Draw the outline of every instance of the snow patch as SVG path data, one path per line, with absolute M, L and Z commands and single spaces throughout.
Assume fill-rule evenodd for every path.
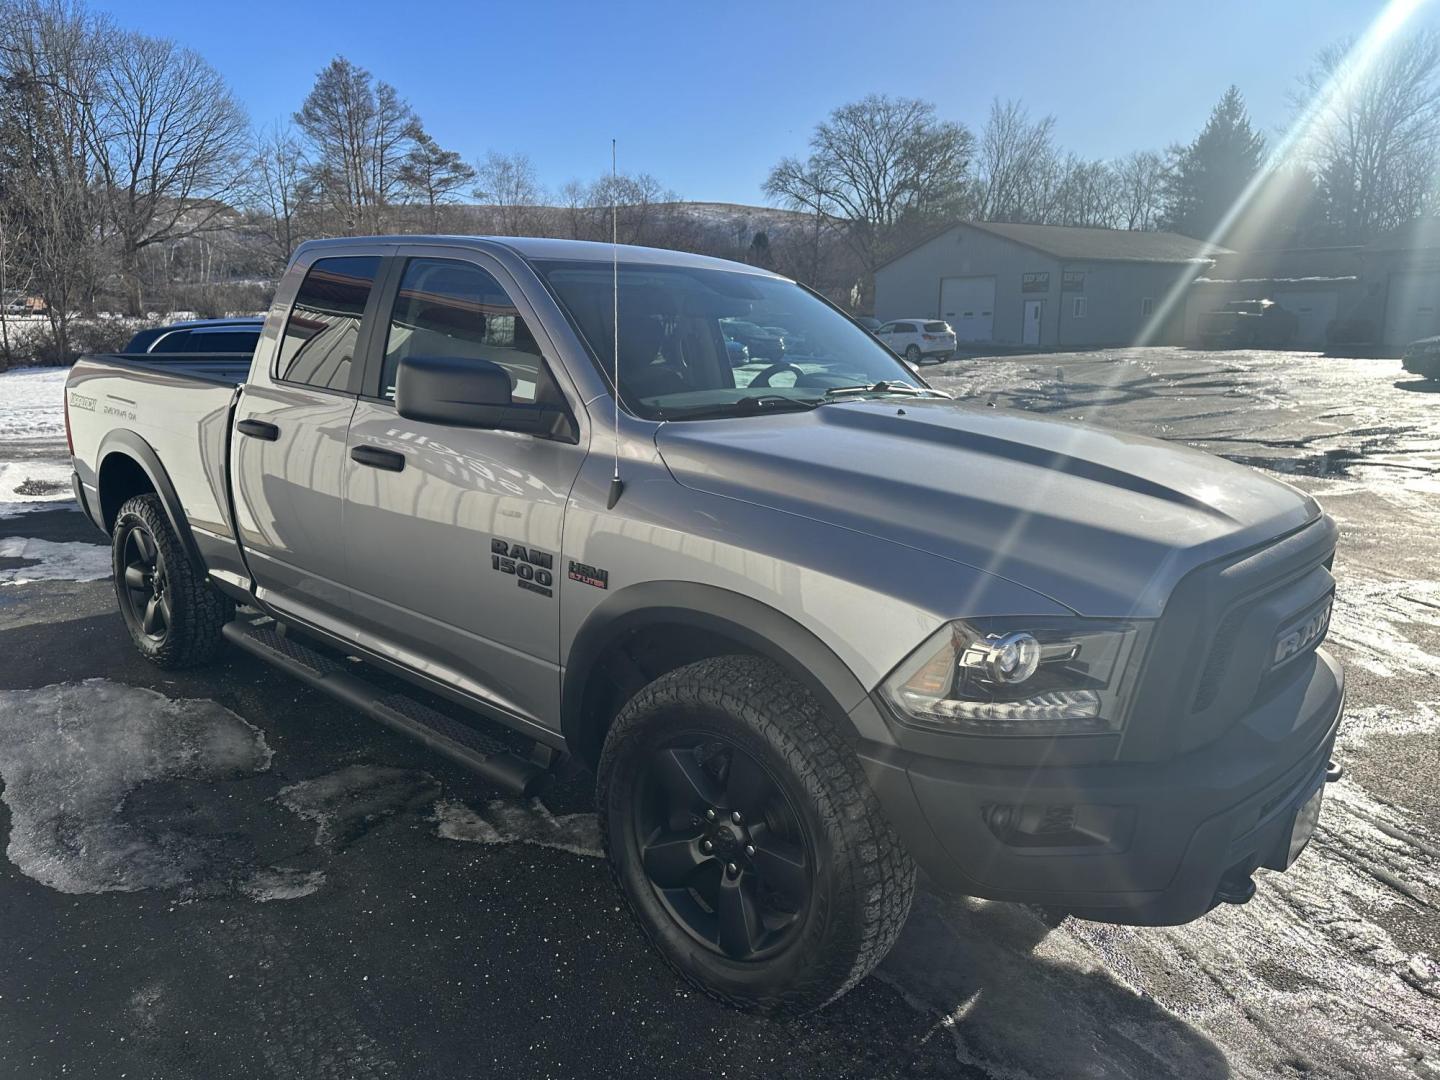
M 25 460 L 21 461 L 0 462 L 0 518 L 9 517 L 36 510 L 80 509 L 75 505 L 70 483 L 71 467 L 68 461 L 48 460 Z
M 303 819 L 315 823 L 315 843 L 323 847 L 342 847 L 353 842 L 380 822 L 409 809 L 414 810 L 433 803 L 439 794 L 439 784 L 424 772 L 379 766 L 355 765 L 283 788 L 275 798 L 279 804 Z
M 193 835 L 151 821 L 144 828 L 123 819 L 126 798 L 142 784 L 167 780 L 219 780 L 269 770 L 272 754 L 261 732 L 212 700 L 170 699 L 154 691 L 93 678 L 82 683 L 52 685 L 40 689 L 0 691 L 0 795 L 12 811 L 7 857 L 26 875 L 60 892 L 75 894 L 174 888 L 190 882 L 207 864 L 207 851 Z
M 26 565 L 15 567 L 0 566 L 0 586 L 28 584 L 32 582 L 53 580 L 83 582 L 110 579 L 112 572 L 112 556 L 109 548 L 101 545 L 70 541 L 58 542 L 35 538 L 9 537 L 0 539 L 0 559 L 18 559 L 26 561 Z
M 64 387 L 70 369 L 63 367 L 17 369 L 0 373 L 0 441 L 30 440 L 64 436 Z
M 326 880 L 325 872 L 318 870 L 305 871 L 281 867 L 268 867 L 256 870 L 254 874 L 240 884 L 240 891 L 256 902 L 265 902 L 297 899 L 313 894 L 323 886 Z
M 596 816 L 592 814 L 553 815 L 537 798 L 527 803 L 495 799 L 478 812 L 460 801 L 446 800 L 437 803 L 433 819 L 440 838 L 485 844 L 525 843 L 562 851 L 584 857 L 603 858 L 603 850 Z

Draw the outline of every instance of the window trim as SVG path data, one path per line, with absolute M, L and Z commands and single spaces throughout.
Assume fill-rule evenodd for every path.
M 520 316 L 524 318 L 540 352 L 541 365 L 560 395 L 574 434 L 573 438 L 532 436 L 546 441 L 579 444 L 588 437 L 586 423 L 588 413 L 577 405 L 578 390 L 570 382 L 567 371 L 565 378 L 557 377 L 556 371 L 563 367 L 554 357 L 555 347 L 545 326 L 513 276 L 486 252 L 474 248 L 410 243 L 401 245 L 385 258 L 387 265 L 382 282 L 372 294 L 372 302 L 378 300 L 367 343 L 364 367 L 357 394 L 359 400 L 395 410 L 395 401 L 381 394 L 380 385 L 384 370 L 384 351 L 390 319 L 407 264 L 414 259 L 445 260 L 469 264 L 490 275 L 511 300 Z M 496 431 L 490 428 L 466 428 L 467 431 Z M 367 319 L 372 315 L 367 306 Z
M 1140 318 L 1149 318 L 1153 316 L 1154 312 L 1154 297 L 1150 296 L 1145 296 L 1141 298 L 1140 307 Z
M 333 396 L 359 398 L 365 370 L 368 370 L 371 342 L 379 298 L 388 281 L 391 258 L 383 252 L 367 251 L 330 255 L 321 249 L 305 266 L 290 302 L 273 347 L 269 366 L 271 383 Z M 347 384 L 344 389 L 313 384 L 284 378 L 278 373 L 286 330 L 291 319 L 308 275 L 319 262 L 340 258 L 376 258 L 377 266 L 365 307 L 362 312 Z
M 1072 319 L 1082 319 L 1088 317 L 1088 298 L 1084 294 L 1072 296 Z

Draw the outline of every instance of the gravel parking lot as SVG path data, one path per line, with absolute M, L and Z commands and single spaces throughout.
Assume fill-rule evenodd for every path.
M 925 371 L 934 384 L 983 407 L 1020 408 L 1184 442 L 1278 474 L 1317 496 L 1343 527 L 1331 644 L 1348 666 L 1349 702 L 1339 752 L 1348 776 L 1330 789 L 1315 842 L 1288 875 L 1260 872 L 1257 898 L 1184 927 L 1143 930 L 1047 919 L 1025 907 L 921 895 L 900 944 L 878 973 L 822 1015 L 787 1023 L 736 1015 L 685 989 L 642 944 L 599 857 L 587 777 L 565 778 L 534 804 L 504 799 L 475 778 L 233 650 L 213 669 L 171 675 L 147 666 L 132 650 L 114 606 L 103 539 L 69 505 L 56 371 L 0 374 L 0 830 L 8 858 L 0 861 L 0 1076 L 327 1077 L 573 1076 L 1374 1077 L 1440 1077 L 1440 386 L 1404 375 L 1397 361 L 1158 348 L 957 360 Z

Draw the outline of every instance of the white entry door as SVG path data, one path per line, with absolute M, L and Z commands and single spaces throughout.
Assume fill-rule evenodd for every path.
M 1024 316 L 1022 332 L 1022 343 L 1026 345 L 1039 345 L 1041 341 L 1041 322 L 1044 300 L 1025 300 L 1024 305 Z
M 952 327 L 959 342 L 989 342 L 993 335 L 993 311 L 996 279 L 992 276 L 980 277 L 954 277 L 942 279 L 940 293 L 940 317 Z

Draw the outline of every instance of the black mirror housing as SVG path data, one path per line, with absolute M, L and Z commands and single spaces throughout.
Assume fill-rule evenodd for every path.
M 398 415 L 407 419 L 450 426 L 504 430 L 575 441 L 574 425 L 565 407 L 554 404 L 513 404 L 510 373 L 492 361 L 473 357 L 407 356 L 401 359 L 397 371 L 395 404 Z

